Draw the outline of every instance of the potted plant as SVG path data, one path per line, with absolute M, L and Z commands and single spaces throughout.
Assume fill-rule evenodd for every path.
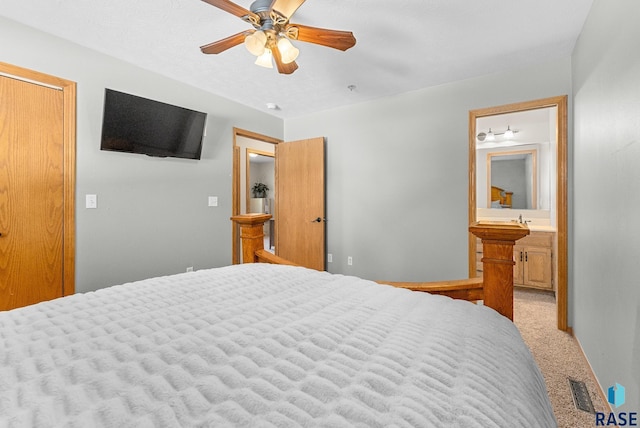
M 269 190 L 268 186 L 263 183 L 258 182 L 253 185 L 252 189 L 251 189 L 255 198 L 266 198 L 268 190 Z

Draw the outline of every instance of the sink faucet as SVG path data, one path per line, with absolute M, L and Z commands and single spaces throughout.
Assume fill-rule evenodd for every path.
M 522 224 L 523 223 L 522 214 L 520 214 L 518 220 L 518 222 Z

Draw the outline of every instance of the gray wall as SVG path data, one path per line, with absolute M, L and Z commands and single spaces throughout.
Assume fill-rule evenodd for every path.
M 327 249 L 333 256 L 333 262 L 327 265 L 330 272 L 353 274 L 367 278 L 418 281 L 464 278 L 468 277 L 468 110 L 571 93 L 570 59 L 566 58 L 531 68 L 466 80 L 285 121 L 285 139 L 289 141 L 316 136 L 327 136 Z M 353 266 L 347 266 L 347 256 L 353 256 Z
M 640 13 L 640 2 L 633 0 L 596 0 L 573 54 L 573 89 L 575 100 L 574 213 L 574 297 L 571 301 L 574 314 L 574 330 L 604 390 L 617 381 L 626 387 L 627 404 L 618 411 L 640 411 L 640 265 L 637 260 L 640 253 L 640 67 L 640 26 L 636 23 Z
M 77 82 L 77 199 L 76 288 L 79 293 L 122 282 L 185 271 L 188 266 L 201 268 L 225 265 L 231 263 L 231 201 L 232 127 L 238 127 L 278 138 L 282 137 L 283 123 L 280 119 L 164 77 L 5 19 L 0 17 L 0 40 L 9 41 L 0 43 L 0 59 L 4 62 L 50 74 Z M 206 134 L 201 161 L 152 158 L 139 155 L 99 151 L 104 91 L 106 87 L 209 113 Z M 98 210 L 84 209 L 85 194 L 98 194 Z M 219 205 L 216 209 L 207 206 L 207 196 L 219 196 Z

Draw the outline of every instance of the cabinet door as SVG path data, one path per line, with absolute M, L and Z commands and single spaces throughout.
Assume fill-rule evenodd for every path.
M 514 284 L 520 285 L 524 285 L 524 249 L 518 246 L 514 246 L 514 263 L 515 261 L 514 270 Z
M 552 287 L 551 251 L 549 248 L 525 247 L 524 250 L 524 284 L 551 289 Z

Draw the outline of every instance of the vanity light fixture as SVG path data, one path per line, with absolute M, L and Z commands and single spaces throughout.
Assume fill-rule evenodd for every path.
M 483 132 L 478 133 L 476 137 L 478 141 L 482 142 L 487 141 L 495 141 L 495 136 L 502 136 L 506 139 L 510 139 L 514 138 L 514 134 L 520 131 L 516 130 L 511 130 L 509 125 L 504 132 L 492 132 L 490 127 L 487 133 Z
M 504 138 L 510 139 L 514 137 L 514 131 L 511 130 L 509 125 L 507 129 L 504 133 Z
M 489 141 L 493 141 L 495 140 L 495 136 L 493 132 L 492 133 L 491 129 L 490 127 L 486 135 L 486 140 Z

